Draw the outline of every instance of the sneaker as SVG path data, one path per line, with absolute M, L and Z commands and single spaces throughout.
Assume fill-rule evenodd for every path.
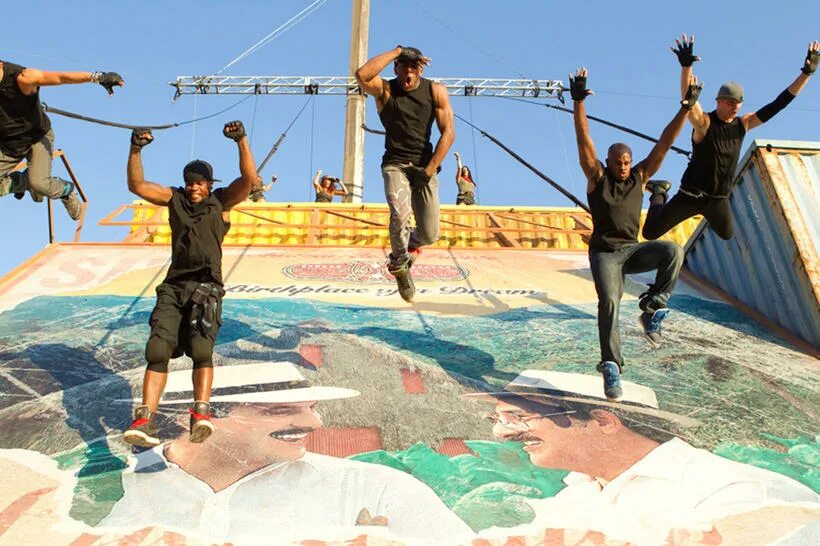
M 664 180 L 651 180 L 646 183 L 646 190 L 653 194 L 657 194 L 662 193 L 666 195 L 672 186 L 671 182 Z
M 135 411 L 135 418 L 128 430 L 123 433 L 123 439 L 127 444 L 143 447 L 154 447 L 160 444 L 160 440 L 158 436 L 158 431 L 155 422 L 155 413 L 150 411 L 149 406 L 138 406 Z
M 599 364 L 596 369 L 602 374 L 604 385 L 604 392 L 607 399 L 612 400 L 619 400 L 623 395 L 623 391 L 620 378 L 620 370 L 617 363 L 610 361 L 606 361 Z
M 215 427 L 211 421 L 210 406 L 208 402 L 200 402 L 194 402 L 191 408 L 189 408 L 190 418 L 190 433 L 189 440 L 193 443 L 203 443 L 213 432 Z
M 82 205 L 72 184 L 71 190 L 69 194 L 61 198 L 60 198 L 70 218 L 75 221 L 79 220 L 82 210 Z
M 398 287 L 399 293 L 403 300 L 407 302 L 411 302 L 415 294 L 415 287 L 410 272 L 410 268 L 412 264 L 412 260 L 407 260 L 404 265 L 395 268 L 391 266 L 388 267 L 388 272 L 395 277 Z
M 661 323 L 671 311 L 667 308 L 663 308 L 650 312 L 644 312 L 640 315 L 639 320 L 644 332 L 645 336 L 652 346 L 656 348 L 660 347 L 662 341 L 661 330 Z

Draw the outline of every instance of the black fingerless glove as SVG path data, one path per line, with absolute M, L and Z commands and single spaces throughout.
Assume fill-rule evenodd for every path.
M 679 43 L 676 48 L 673 48 L 673 51 L 676 55 L 682 67 L 691 67 L 693 63 L 699 60 L 698 57 L 693 54 L 693 41 Z
M 820 52 L 809 49 L 807 53 L 805 61 L 803 66 L 801 70 L 804 74 L 809 75 L 814 74 L 818 67 L 818 64 L 820 64 Z
M 591 91 L 586 88 L 586 76 L 575 76 L 574 79 L 571 75 L 569 79 L 570 87 L 570 93 L 573 101 L 583 101 L 587 96 L 591 94 Z
M 98 83 L 105 88 L 109 95 L 113 95 L 114 87 L 123 84 L 123 79 L 117 72 L 93 72 L 91 75 L 90 81 L 94 83 Z
M 703 84 L 701 83 L 699 84 L 690 84 L 688 87 L 684 98 L 681 102 L 681 106 L 686 109 L 690 110 L 694 107 L 697 102 L 701 92 L 703 88 Z
M 133 129 L 131 135 L 131 144 L 141 149 L 143 147 L 149 144 L 153 141 L 153 137 L 151 131 L 147 129 Z
M 403 168 L 403 170 L 409 181 L 411 188 L 418 189 L 422 188 L 428 185 L 431 179 L 431 177 L 426 174 L 424 168 L 414 165 L 411 165 Z
M 224 136 L 238 142 L 246 136 L 245 128 L 241 121 L 235 120 L 236 121 L 229 122 L 225 124 L 223 131 Z

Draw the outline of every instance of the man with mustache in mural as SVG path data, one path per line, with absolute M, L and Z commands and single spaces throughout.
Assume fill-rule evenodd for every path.
M 396 279 L 400 296 L 406 301 L 413 301 L 415 289 L 410 270 L 422 246 L 436 243 L 439 233 L 439 201 L 437 173 L 455 139 L 454 118 L 446 88 L 423 77 L 424 69 L 431 61 L 414 47 L 397 46 L 393 49 L 370 59 L 356 71 L 356 78 L 363 91 L 375 97 L 377 109 L 385 131 L 385 151 L 382 161 L 382 169 L 386 198 L 390 212 L 389 230 L 391 247 L 388 270 Z M 392 62 L 396 77 L 386 82 L 378 74 Z M 440 137 L 434 149 L 430 140 L 433 120 L 440 131 Z M 411 212 L 415 219 L 415 230 L 410 227 Z
M 283 361 L 221 367 L 211 400 L 219 416 L 213 436 L 205 444 L 192 444 L 183 434 L 172 441 L 136 455 L 123 475 L 123 496 L 101 524 L 106 527 L 168 526 L 203 534 L 211 542 L 240 543 L 262 537 L 282 541 L 344 536 L 350 539 L 357 525 L 384 526 L 392 535 L 423 540 L 427 543 L 458 543 L 473 536 L 471 529 L 456 516 L 429 487 L 408 474 L 390 467 L 307 452 L 308 436 L 323 426 L 317 407 L 318 402 L 357 397 L 359 393 L 351 389 L 310 385 L 294 365 Z M 182 371 L 169 374 L 167 394 L 162 404 L 183 403 L 188 395 L 189 374 Z
M 564 489 L 551 498 L 527 500 L 537 515 L 527 529 L 515 529 L 516 533 L 548 528 L 582 529 L 603 532 L 607 538 L 625 539 L 638 544 L 669 544 L 668 538 L 683 530 L 703 533 L 705 544 L 766 544 L 770 542 L 740 541 L 728 538 L 735 529 L 724 530 L 715 522 L 766 508 L 792 514 L 768 525 L 759 524 L 755 515 L 756 538 L 771 537 L 772 542 L 786 534 L 796 541 L 788 544 L 804 544 L 795 538 L 812 535 L 817 526 L 805 525 L 820 516 L 820 497 L 813 490 L 780 474 L 727 459 L 694 447 L 671 432 L 700 424 L 691 418 L 659 410 L 654 390 L 625 381 L 623 401 L 614 404 L 599 394 L 596 377 L 577 373 L 525 370 L 502 391 L 474 395 L 496 405 L 488 415 L 493 423 L 493 434 L 500 440 L 521 442 L 532 463 L 540 467 L 567 470 Z

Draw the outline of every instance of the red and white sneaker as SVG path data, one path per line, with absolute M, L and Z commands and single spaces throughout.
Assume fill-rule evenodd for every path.
M 190 433 L 189 440 L 193 443 L 202 443 L 212 434 L 215 428 L 211 421 L 210 406 L 209 402 L 195 401 L 189 409 L 190 417 Z
M 149 406 L 138 406 L 135 411 L 135 418 L 131 425 L 123 434 L 123 439 L 127 444 L 143 447 L 154 447 L 160 444 L 160 440 L 158 436 L 158 430 L 155 423 L 155 413 L 150 411 Z

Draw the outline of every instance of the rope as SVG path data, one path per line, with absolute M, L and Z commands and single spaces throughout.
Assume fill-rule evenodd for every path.
M 288 132 L 299 118 L 300 117 L 310 101 L 314 98 L 314 95 L 310 95 L 297 114 L 290 123 L 282 134 L 281 134 L 272 147 L 257 169 L 257 173 L 261 172 L 261 171 L 276 152 L 279 146 L 286 136 Z
M 478 179 L 478 170 L 476 147 L 475 130 L 472 130 L 471 132 L 473 155 L 473 168 L 474 172 L 472 177 L 474 181 Z M 469 106 L 470 120 L 472 122 L 474 121 L 473 114 L 472 101 L 472 97 L 468 97 L 467 101 Z M 476 200 L 480 204 L 480 198 L 479 189 L 477 184 L 474 185 Z M 462 173 L 458 173 L 459 177 Z
M 587 115 L 588 119 L 592 120 L 651 142 L 657 143 L 658 139 L 629 128 L 591 115 Z M 574 110 L 550 104 L 545 104 L 515 97 L 496 97 L 499 98 L 517 101 L 546 107 L 572 114 Z M 671 145 L 671 150 L 687 157 L 691 157 L 691 152 Z
M 160 125 L 137 125 L 108 121 L 67 111 L 42 103 L 43 108 L 46 112 L 55 114 L 70 118 L 97 124 L 119 128 L 128 129 L 139 129 L 162 130 L 179 127 L 185 125 L 212 118 L 222 114 L 232 109 L 251 97 L 251 94 L 219 112 L 202 117 L 175 123 Z
M 491 135 L 463 118 L 457 114 L 454 114 L 456 118 L 469 125 L 481 133 L 481 135 L 487 138 L 500 147 L 514 158 L 552 186 L 578 206 L 587 212 L 591 214 L 591 212 L 587 205 L 565 189 L 559 184 L 547 176 L 530 164 L 520 156 L 497 139 Z
M 328 0 L 316 0 L 297 14 L 270 33 L 219 70 L 215 75 L 218 75 L 228 68 L 256 51 L 298 23 L 324 4 Z

